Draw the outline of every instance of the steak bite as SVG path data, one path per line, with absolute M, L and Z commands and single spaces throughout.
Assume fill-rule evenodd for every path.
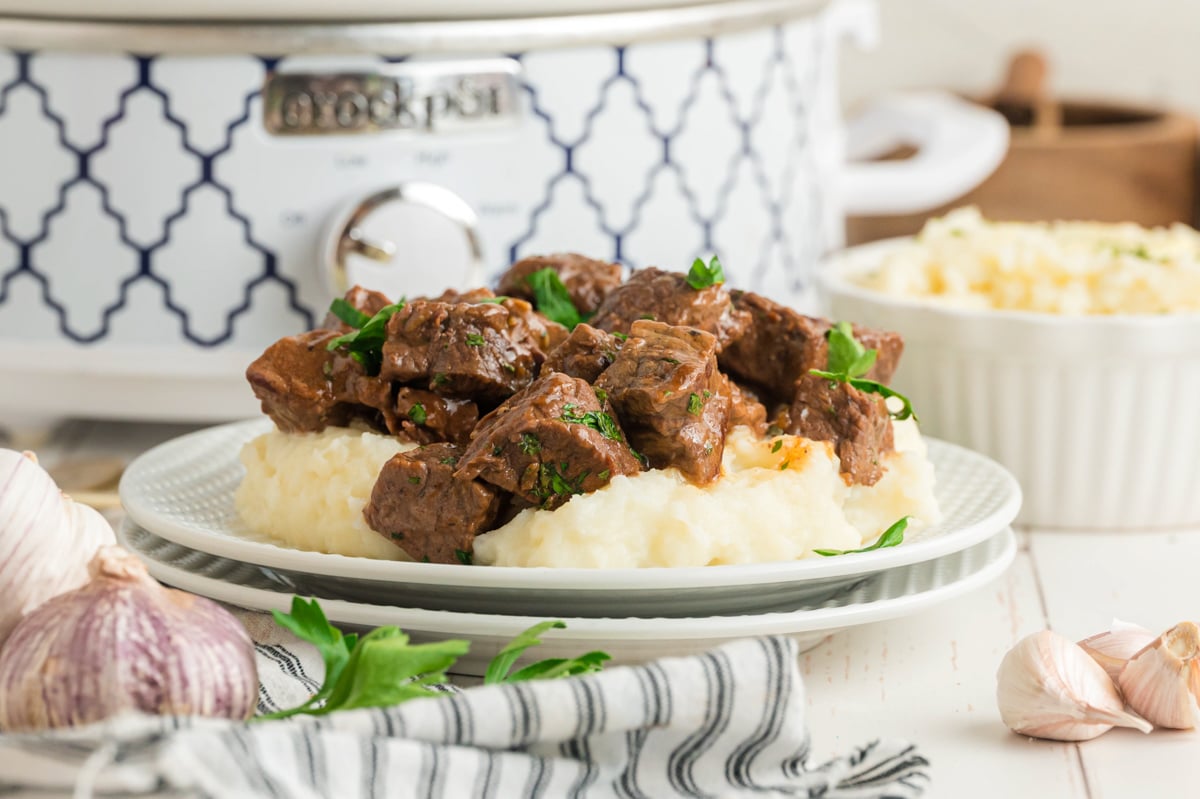
M 814 440 L 831 441 L 840 460 L 840 470 L 847 484 L 874 485 L 884 473 L 881 454 L 894 448 L 891 419 L 884 399 L 878 395 L 865 393 L 844 382 L 835 382 L 816 375 L 804 374 L 796 382 L 793 403 L 780 420 L 785 432 Z
M 559 276 L 577 310 L 584 315 L 595 312 L 607 295 L 621 283 L 623 270 L 620 264 L 592 259 L 576 253 L 557 254 L 527 257 L 514 264 L 499 278 L 497 290 L 502 295 L 530 300 L 535 298 L 527 280 L 529 276 L 546 268 L 553 269 Z
M 487 302 L 495 299 L 495 294 L 489 289 L 485 287 L 480 287 L 466 290 L 461 290 L 452 288 L 445 291 L 440 295 L 432 299 L 432 301 L 450 304 Z
M 492 487 L 478 480 L 462 479 L 453 476 L 461 449 L 452 444 L 440 442 L 395 455 L 384 466 L 374 486 L 370 500 L 364 511 L 364 517 L 371 528 L 389 538 L 415 560 L 439 563 L 469 563 L 475 535 L 490 528 L 500 509 L 500 493 Z
M 500 400 L 529 385 L 545 357 L 533 330 L 525 319 L 499 304 L 450 304 L 433 301 L 412 301 L 392 316 L 387 326 L 387 340 L 383 345 L 381 377 L 401 383 L 422 385 L 443 395 L 488 400 Z
M 599 378 L 595 388 L 606 392 L 624 425 L 631 445 L 641 452 L 655 468 L 677 467 L 691 482 L 704 485 L 719 477 L 726 434 L 730 419 L 730 396 L 722 391 L 722 383 L 716 360 L 717 340 L 712 334 L 697 329 L 642 320 L 633 322 L 630 335 L 612 365 Z
M 445 397 L 430 391 L 402 386 L 397 392 L 394 407 L 403 433 L 412 440 L 422 443 L 450 442 L 464 447 L 468 442 L 471 432 L 479 419 L 478 406 L 470 400 Z
M 394 387 L 390 382 L 378 376 L 369 376 L 360 362 L 343 354 L 335 352 L 327 372 L 334 397 L 347 406 L 350 417 L 365 422 L 374 429 L 396 435 L 402 434 L 401 419 L 397 416 Z
M 347 291 L 343 298 L 347 303 L 368 317 L 373 316 L 391 303 L 385 295 L 379 292 L 367 289 L 356 285 Z M 331 310 L 324 318 L 321 327 L 328 330 L 335 330 L 341 333 L 347 333 L 354 329 L 339 319 Z
M 330 379 L 335 355 L 327 349 L 329 343 L 339 334 L 334 331 L 317 330 L 282 338 L 271 345 L 247 368 L 246 377 L 263 410 L 283 433 L 318 432 L 329 426 L 345 426 L 352 416 L 352 409 L 336 395 Z
M 611 332 L 631 333 L 631 327 L 636 321 L 646 319 L 671 325 L 695 327 L 716 336 L 718 351 L 729 342 L 741 336 L 750 321 L 749 314 L 734 308 L 730 291 L 722 284 L 715 284 L 698 290 L 691 287 L 684 274 L 646 267 L 633 273 L 631 277 L 609 294 L 589 322 L 595 327 Z
M 783 399 L 790 397 L 796 380 L 811 369 L 827 369 L 828 345 L 825 336 L 833 324 L 828 320 L 805 316 L 787 307 L 752 292 L 733 292 L 734 307 L 746 314 L 750 321 L 741 336 L 727 345 L 719 357 L 722 368 L 739 377 L 761 386 Z M 899 334 L 854 326 L 854 336 L 864 347 L 878 350 L 876 362 L 866 377 L 886 384 L 891 379 L 903 349 L 903 341 Z
M 730 427 L 739 426 L 746 426 L 752 429 L 757 436 L 764 436 L 768 428 L 767 419 L 767 411 L 764 405 L 758 401 L 754 393 L 740 386 L 724 374 L 719 374 L 721 394 L 728 396 L 730 403 Z
M 566 340 L 569 334 L 568 328 L 547 318 L 536 311 L 532 304 L 523 299 L 513 298 L 505 298 L 501 304 L 519 324 L 524 326 L 529 336 L 543 353 L 548 353 Z
M 576 494 L 588 493 L 607 485 L 613 476 L 640 472 L 641 466 L 625 441 L 620 426 L 597 398 L 597 393 L 586 381 L 553 371 L 510 398 L 478 422 L 455 476 L 464 479 L 478 478 L 516 495 L 517 499 L 548 509 L 559 507 Z
M 551 351 L 542 367 L 543 374 L 549 371 L 559 372 L 591 382 L 595 382 L 602 372 L 611 365 L 620 349 L 622 342 L 615 336 L 586 324 L 578 324 L 564 342 Z

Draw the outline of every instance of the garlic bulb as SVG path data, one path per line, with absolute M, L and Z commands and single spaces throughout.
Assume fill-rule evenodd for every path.
M 92 508 L 74 502 L 62 494 L 48 473 L 40 467 L 32 454 L 0 448 L 0 553 L 4 554 L 0 566 L 0 645 L 6 639 L 21 617 L 52 597 L 81 586 L 88 581 L 88 563 L 99 547 L 115 543 L 113 531 L 105 519 Z
M 1127 711 L 1116 687 L 1100 665 L 1071 640 L 1047 630 L 1026 637 L 1009 651 L 999 667 L 997 697 L 1002 720 L 1013 731 L 1034 737 L 1065 741 L 1089 740 L 1117 726 L 1133 727 L 1149 733 L 1153 726 Z
M 1155 640 L 1155 634 L 1138 625 L 1114 619 L 1109 630 L 1089 637 L 1079 642 L 1079 646 L 1101 665 L 1114 681 L 1126 663 L 1136 653 Z
M 0 730 L 19 731 L 87 724 L 126 711 L 245 719 L 255 710 L 258 686 L 253 643 L 239 622 L 216 603 L 184 592 L 165 588 L 151 578 L 138 558 L 116 546 L 102 548 L 90 562 L 91 581 L 81 588 L 48 601 L 22 619 L 0 653 Z
M 1191 621 L 1178 624 L 1153 641 L 1131 658 L 1118 675 L 1118 683 L 1130 708 L 1158 726 L 1177 729 L 1192 729 L 1195 725 L 1196 697 L 1200 696 L 1200 627 Z

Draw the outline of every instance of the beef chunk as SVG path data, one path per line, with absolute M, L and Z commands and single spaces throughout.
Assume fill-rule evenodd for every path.
M 401 427 L 404 434 L 416 442 L 427 443 L 447 441 L 465 447 L 479 418 L 478 406 L 470 400 L 444 397 L 433 392 L 402 386 L 397 392 L 395 403 L 395 412 L 401 420 Z
M 734 307 L 750 316 L 750 322 L 744 333 L 722 351 L 720 358 L 722 368 L 739 377 L 764 387 L 782 399 L 790 396 L 796 379 L 814 369 L 826 370 L 828 348 L 825 335 L 832 325 L 828 320 L 805 316 L 789 308 L 752 292 L 734 292 Z M 878 349 L 877 361 L 866 377 L 885 383 L 891 378 L 903 350 L 903 342 L 899 334 L 868 329 L 854 326 L 854 335 L 865 347 Z
M 363 514 L 369 526 L 392 540 L 415 560 L 442 563 L 468 562 L 475 536 L 489 528 L 496 518 L 501 505 L 499 492 L 481 481 L 454 477 L 459 450 L 454 444 L 443 443 L 430 445 L 396 455 L 384 464 Z
M 563 505 L 572 495 L 591 492 L 608 484 L 612 476 L 637 473 L 641 466 L 628 447 L 616 419 L 601 404 L 594 389 L 586 381 L 552 371 L 503 403 L 479 422 L 455 474 L 463 479 L 479 478 L 515 495 L 521 500 L 547 509 Z
M 526 280 L 532 274 L 546 268 L 551 268 L 558 274 L 578 311 L 585 315 L 595 312 L 605 297 L 621 283 L 623 270 L 620 264 L 597 260 L 573 253 L 562 253 L 550 255 L 526 257 L 508 269 L 499 279 L 498 290 L 500 294 L 529 300 L 533 300 L 533 293 Z
M 318 432 L 328 426 L 343 426 L 352 417 L 351 408 L 336 396 L 330 378 L 335 355 L 327 350 L 328 343 L 339 334 L 324 329 L 282 338 L 273 344 L 247 368 L 246 376 L 256 396 L 261 402 L 263 412 L 271 418 L 279 429 L 285 432 Z
M 358 286 L 354 286 L 343 296 L 346 302 L 369 317 L 374 315 L 391 303 L 386 296 L 381 293 Z M 337 316 L 330 312 L 324 318 L 321 327 L 328 330 L 335 330 L 341 333 L 346 333 L 354 329 L 340 320 Z
M 345 404 L 351 418 L 364 422 L 374 429 L 396 435 L 401 434 L 401 420 L 396 413 L 394 390 L 391 383 L 377 376 L 368 376 L 360 362 L 336 352 L 328 371 L 332 391 L 337 400 Z
M 566 327 L 543 316 L 526 300 L 514 298 L 507 298 L 500 305 L 508 310 L 517 326 L 523 326 L 542 353 L 548 353 L 565 341 L 570 333 Z
M 542 368 L 544 373 L 548 371 L 556 371 L 594 383 L 602 372 L 611 365 L 620 349 L 622 342 L 617 337 L 586 324 L 579 324 L 575 328 L 564 342 L 550 352 Z
M 893 429 L 885 401 L 878 395 L 865 393 L 846 383 L 836 382 L 814 375 L 804 374 L 796 381 L 794 399 L 788 411 L 781 419 L 785 432 L 814 440 L 831 441 L 840 460 L 840 470 L 847 483 L 874 485 L 884 472 L 880 454 L 893 449 Z
M 491 290 L 483 287 L 462 291 L 455 289 L 448 289 L 432 301 L 450 304 L 467 303 L 478 303 L 490 300 L 495 299 L 495 295 Z
M 730 292 L 722 283 L 697 290 L 687 283 L 685 275 L 647 267 L 633 273 L 629 280 L 611 292 L 589 322 L 602 330 L 630 333 L 634 321 L 646 319 L 671 325 L 695 327 L 716 336 L 718 352 L 728 342 L 739 337 L 749 323 L 749 315 L 733 308 Z
M 717 340 L 712 334 L 694 328 L 674 326 L 642 320 L 633 322 L 630 335 L 613 363 L 596 382 L 596 389 L 606 391 L 624 425 L 631 445 L 642 453 L 654 468 L 677 467 L 689 480 L 702 485 L 719 477 L 725 437 L 730 417 L 730 397 L 721 393 L 721 381 L 716 359 Z
M 424 384 L 428 389 L 447 396 L 500 400 L 529 385 L 544 359 L 544 353 L 527 321 L 500 304 L 449 304 L 432 301 L 413 301 L 392 316 L 388 324 L 381 374 L 384 379 L 411 384 Z
M 728 396 L 730 403 L 730 427 L 742 425 L 750 427 L 758 437 L 765 435 L 767 428 L 767 412 L 765 406 L 758 400 L 753 392 L 740 386 L 722 373 L 719 377 L 721 388 L 721 394 Z

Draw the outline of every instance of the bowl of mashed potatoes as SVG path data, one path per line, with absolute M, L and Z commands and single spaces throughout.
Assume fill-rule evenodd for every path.
M 1017 476 L 1026 495 L 1019 522 L 1042 527 L 1094 529 L 1160 528 L 1200 523 L 1200 415 L 1194 409 L 1200 389 L 1200 232 L 1184 226 L 1150 229 L 1135 225 L 1079 222 L 1011 223 L 989 221 L 969 207 L 930 221 L 918 236 L 853 247 L 830 259 L 819 281 L 823 301 L 831 315 L 899 331 L 906 341 L 905 357 L 893 381 L 922 411 L 925 433 L 965 445 L 995 458 Z

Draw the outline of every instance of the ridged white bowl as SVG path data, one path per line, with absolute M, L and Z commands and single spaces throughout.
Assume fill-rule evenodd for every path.
M 1200 524 L 1200 314 L 1148 317 L 1068 317 L 1010 311 L 971 311 L 940 306 L 934 302 L 892 297 L 855 285 L 846 277 L 876 266 L 897 241 L 891 240 L 849 249 L 828 261 L 819 279 L 821 298 L 833 317 L 898 331 L 905 337 L 905 351 L 893 383 L 912 398 L 925 433 L 958 443 L 994 458 L 1016 475 L 1025 500 L 1017 522 L 1036 526 L 1097 529 L 1169 527 Z

